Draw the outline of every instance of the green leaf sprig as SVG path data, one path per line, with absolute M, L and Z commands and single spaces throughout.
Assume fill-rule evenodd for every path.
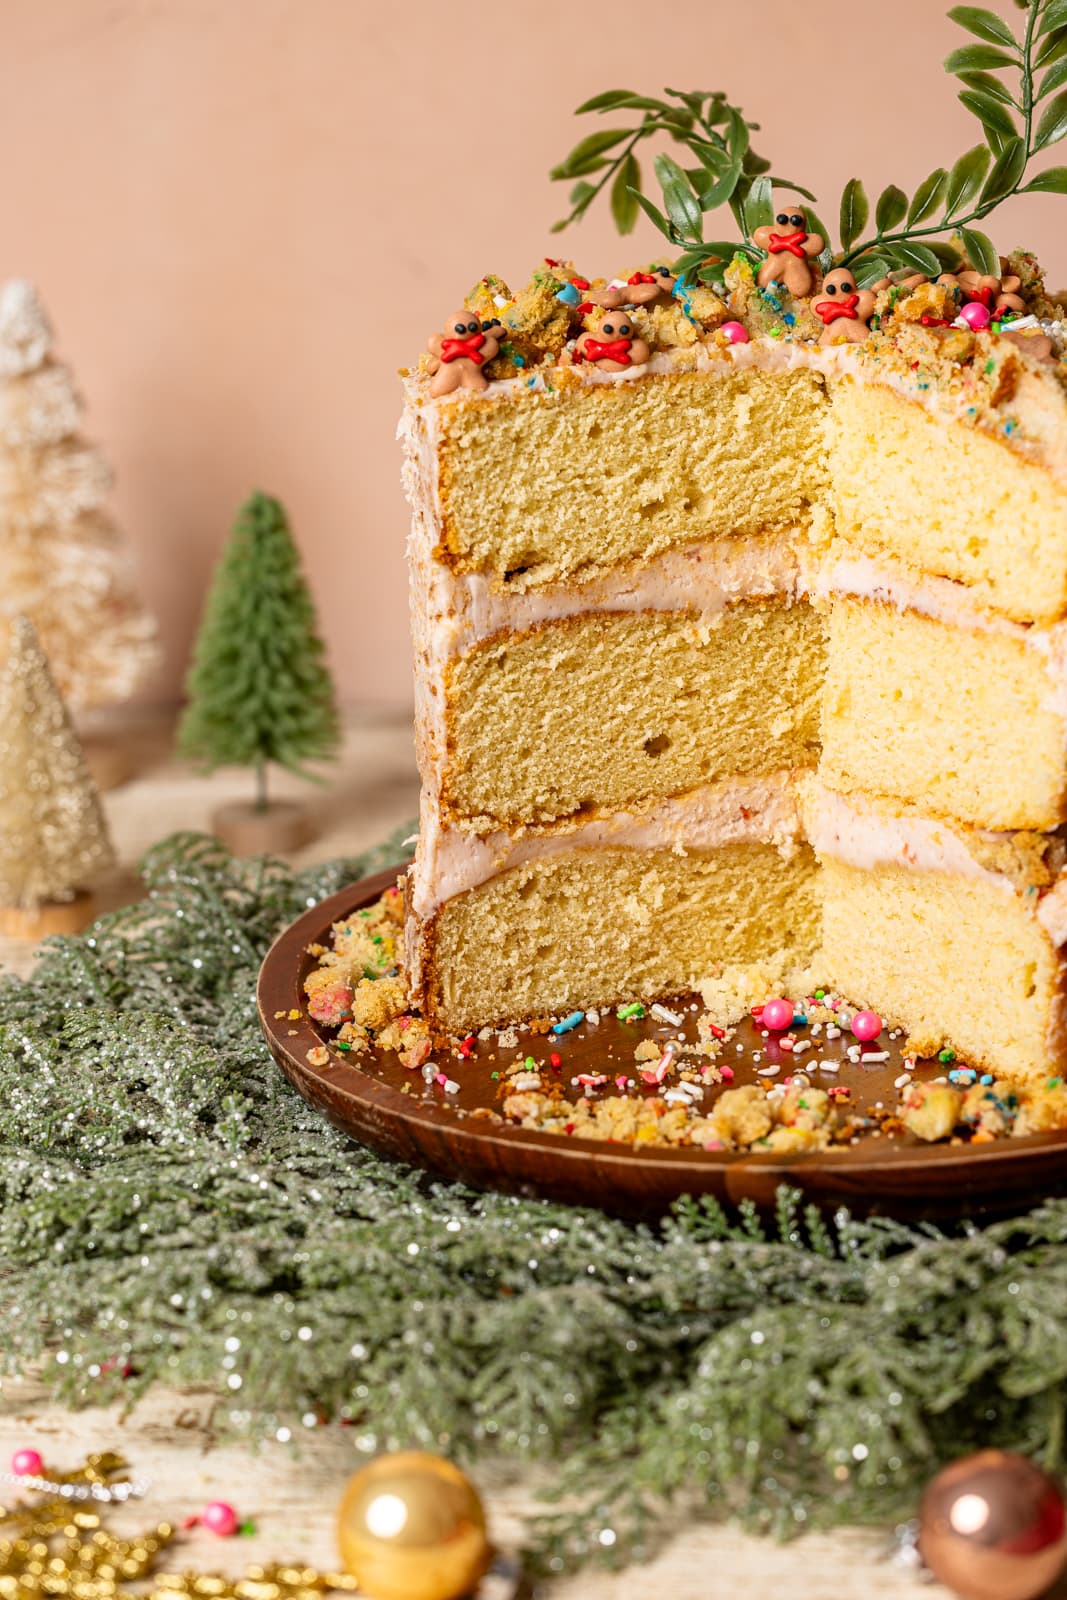
M 596 96 L 577 108 L 577 115 L 627 110 L 642 112 L 640 120 L 628 126 L 597 131 L 584 137 L 550 175 L 557 181 L 577 180 L 570 194 L 571 211 L 552 228 L 555 233 L 579 220 L 603 191 L 609 192 L 612 214 L 620 234 L 630 233 L 643 210 L 675 248 L 681 250 L 686 267 L 703 266 L 716 251 L 702 239 L 704 214 L 728 203 L 747 242 L 760 224 L 771 220 L 771 186 L 790 189 L 810 200 L 815 196 L 798 184 L 770 173 L 770 162 L 752 147 L 750 134 L 759 129 L 720 91 L 681 91 L 664 89 L 667 100 L 614 89 Z M 637 146 L 656 135 L 665 135 L 679 146 L 685 165 L 663 150 L 654 156 L 653 165 L 663 204 L 657 205 L 644 190 Z M 732 242 L 722 247 L 730 255 L 743 246 Z M 760 253 L 747 243 L 754 257 Z
M 1067 134 L 1067 0 L 1029 0 L 1021 39 L 1009 23 L 989 9 L 967 5 L 954 6 L 948 16 L 973 37 L 946 57 L 945 68 L 960 81 L 959 100 L 981 123 L 984 141 L 965 152 L 950 169 L 936 168 L 919 187 L 911 201 L 894 185 L 884 190 L 875 207 L 875 233 L 866 235 L 870 207 L 861 181 L 851 179 L 842 196 L 840 221 L 841 265 L 854 265 L 860 283 L 871 283 L 897 267 L 932 274 L 958 265 L 958 250 L 937 236 L 955 232 L 973 268 L 996 276 L 1000 270 L 998 252 L 987 234 L 975 226 L 1012 194 L 1031 192 L 1067 193 L 1067 167 L 1055 167 L 1026 178 L 1032 157 Z
M 886 186 L 875 203 L 872 233 L 870 202 L 861 180 L 852 177 L 843 190 L 839 211 L 839 253 L 826 252 L 822 264 L 850 265 L 863 286 L 899 269 L 933 275 L 959 267 L 961 245 L 973 268 L 996 275 L 1000 257 L 988 235 L 976 226 L 1009 196 L 1020 193 L 1067 193 L 1067 165 L 1030 174 L 1032 158 L 1067 136 L 1067 0 L 1014 0 L 1026 16 L 1021 38 L 1007 21 L 984 6 L 958 5 L 947 14 L 972 37 L 946 58 L 945 69 L 960 80 L 959 99 L 980 122 L 984 138 L 948 168 L 937 167 L 910 197 L 894 183 Z M 590 134 L 552 172 L 553 179 L 581 179 L 571 193 L 572 210 L 556 231 L 579 219 L 609 183 L 612 212 L 620 233 L 629 233 L 642 209 L 680 254 L 675 268 L 710 282 L 722 275 L 718 263 L 740 252 L 757 261 L 764 255 L 751 241 L 756 228 L 773 221 L 772 188 L 786 188 L 813 200 L 803 186 L 770 174 L 770 163 L 752 149 L 749 134 L 754 127 L 722 92 L 664 90 L 676 104 L 617 89 L 598 96 L 577 108 L 579 113 L 635 109 L 644 112 L 638 125 Z M 645 193 L 635 149 L 641 140 L 662 132 L 684 148 L 685 166 L 668 153 L 658 153 L 652 164 L 663 196 L 659 206 Z M 742 236 L 739 241 L 705 239 L 705 214 L 728 204 Z M 809 229 L 829 239 L 827 229 L 808 206 Z

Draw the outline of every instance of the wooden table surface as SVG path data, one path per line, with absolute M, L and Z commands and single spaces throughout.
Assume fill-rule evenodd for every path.
M 32 1444 L 59 1467 L 73 1467 L 92 1450 L 117 1449 L 153 1487 L 146 1500 L 113 1513 L 113 1525 L 132 1529 L 196 1513 L 210 1498 L 229 1499 L 258 1527 L 255 1536 L 222 1541 L 196 1530 L 184 1535 L 170 1565 L 234 1572 L 257 1560 L 305 1560 L 327 1568 L 336 1564 L 332 1517 L 342 1484 L 358 1462 L 347 1430 L 330 1426 L 299 1432 L 294 1442 L 260 1447 L 214 1443 L 211 1425 L 213 1392 L 154 1390 L 128 1418 L 116 1408 L 71 1413 L 50 1403 L 44 1389 L 30 1380 L 0 1382 L 0 1467 L 17 1447 Z M 551 1585 L 551 1600 L 736 1600 L 879 1600 L 939 1599 L 947 1594 L 940 1586 L 922 1586 L 915 1574 L 888 1561 L 889 1532 L 851 1530 L 803 1538 L 785 1547 L 746 1536 L 735 1527 L 694 1524 L 681 1514 L 669 1547 L 650 1566 L 612 1574 L 585 1574 Z M 322 831 L 296 859 L 303 862 L 361 850 L 416 813 L 418 791 L 409 719 L 363 713 L 349 722 L 343 758 L 328 789 L 318 792 L 282 777 L 279 794 L 306 794 L 317 811 Z M 117 904 L 137 893 L 136 863 L 146 848 L 171 830 L 205 828 L 214 805 L 245 793 L 242 774 L 230 772 L 199 778 L 173 758 L 168 723 L 155 716 L 130 718 L 124 733 L 137 764 L 135 779 L 104 797 L 121 865 L 105 892 L 106 904 Z M 494 1540 L 504 1549 L 520 1544 L 522 1523 L 535 1505 L 536 1480 L 520 1474 L 507 1481 L 482 1479 Z M 24 973 L 32 963 L 32 949 L 0 939 L 0 962 Z

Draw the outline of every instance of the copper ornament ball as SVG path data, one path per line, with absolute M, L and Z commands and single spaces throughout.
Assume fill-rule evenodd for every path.
M 341 1558 L 346 1569 L 373 1600 L 457 1600 L 471 1593 L 487 1570 L 492 1557 L 481 1500 L 468 1478 L 452 1463 L 428 1452 L 406 1451 L 381 1456 L 353 1475 L 346 1487 L 338 1509 L 337 1527 Z
M 1060 1484 L 1026 1457 L 989 1448 L 950 1464 L 933 1479 L 924 1493 L 919 1512 L 919 1549 L 923 1560 L 937 1578 L 963 1600 L 1035 1600 L 1053 1584 L 1067 1560 L 1067 1513 Z

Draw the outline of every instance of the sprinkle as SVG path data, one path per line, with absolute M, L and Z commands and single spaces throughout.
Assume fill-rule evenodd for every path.
M 348 1052 L 351 1048 L 351 1042 L 338 1040 L 335 1042 L 337 1050 L 344 1052 Z
M 628 1080 L 625 1074 L 617 1074 L 614 1080 L 617 1088 L 622 1092 L 627 1086 Z
M 871 1051 L 861 1053 L 860 1060 L 863 1063 L 875 1063 L 888 1060 L 890 1053 L 887 1051 Z
M 810 1039 L 796 1042 L 792 1046 L 794 1055 L 798 1055 L 812 1048 L 812 1042 Z
M 576 1028 L 584 1019 L 584 1012 L 577 1010 L 553 1026 L 552 1031 L 555 1035 L 562 1035 Z
M 524 1060 L 524 1066 L 527 1071 L 537 1071 L 537 1064 L 533 1057 L 528 1055 Z
M 1062 1084 L 1063 1080 L 1061 1076 L 1057 1076 L 1049 1079 L 1046 1086 L 1049 1091 L 1058 1087 Z
M 645 1013 L 644 1006 L 639 1002 L 633 1002 L 618 1008 L 616 1013 L 618 1020 L 637 1020 L 644 1017 Z
M 994 1078 L 992 1074 L 987 1073 L 981 1075 L 979 1082 L 984 1086 L 989 1086 L 994 1082 Z
M 608 1080 L 606 1075 L 602 1074 L 580 1074 L 571 1080 L 572 1085 L 580 1085 L 587 1088 L 595 1088 L 604 1085 Z
M 894 1087 L 900 1089 L 909 1085 L 913 1081 L 910 1073 L 905 1072 L 898 1076 L 894 1081 Z
M 771 1063 L 766 1066 L 757 1068 L 757 1076 L 764 1077 L 773 1077 L 778 1075 L 781 1071 L 781 1067 L 779 1063 Z
M 671 1011 L 657 1002 L 650 1007 L 651 1014 L 661 1020 L 675 1027 L 680 1026 L 684 1020 L 682 1016 Z
M 955 1052 L 951 1049 L 947 1048 L 942 1050 L 938 1053 L 938 1060 L 943 1063 L 950 1063 L 956 1059 Z
M 673 1062 L 673 1050 L 671 1046 L 667 1046 L 660 1060 L 654 1069 L 643 1069 L 642 1074 L 643 1080 L 647 1083 L 661 1084 Z
M 541 1081 L 537 1072 L 518 1074 L 509 1081 L 509 1088 L 517 1091 L 541 1088 Z
M 709 1030 L 713 1037 L 722 1041 L 725 1037 L 725 1030 L 713 1024 L 709 1024 Z
M 559 1070 L 562 1065 L 562 1057 L 557 1053 L 553 1052 L 550 1056 L 550 1064 L 553 1069 Z
M 833 1040 L 841 1037 L 841 1028 L 836 1025 L 831 1023 L 826 1026 L 826 1036 L 827 1040 Z
M 818 1062 L 819 1070 L 826 1073 L 837 1074 L 840 1070 L 840 1062 L 832 1059 L 823 1059 Z
M 723 1065 L 719 1070 L 722 1081 L 728 1083 L 733 1081 L 735 1076 L 733 1068 L 728 1065 Z

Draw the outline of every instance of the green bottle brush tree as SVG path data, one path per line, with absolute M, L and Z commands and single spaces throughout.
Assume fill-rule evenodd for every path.
M 255 801 L 221 808 L 214 817 L 214 830 L 238 851 L 291 850 L 309 836 L 306 807 L 269 799 L 268 774 L 271 763 L 309 779 L 308 763 L 328 761 L 336 757 L 340 734 L 334 691 L 311 597 L 284 510 L 279 500 L 257 491 L 244 503 L 211 584 L 187 680 L 188 703 L 180 724 L 178 740 L 181 753 L 208 772 L 225 765 L 248 766 L 255 772 Z

